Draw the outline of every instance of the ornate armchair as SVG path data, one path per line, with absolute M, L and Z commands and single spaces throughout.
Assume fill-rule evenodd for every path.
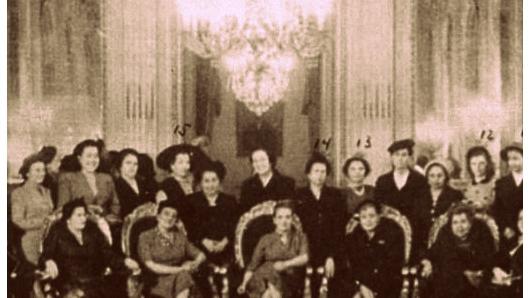
M 122 249 L 125 255 L 137 261 L 143 270 L 141 275 L 132 275 L 128 278 L 127 285 L 128 297 L 133 298 L 137 298 L 144 297 L 143 291 L 154 281 L 153 276 L 144 266 L 140 260 L 137 249 L 140 234 L 156 226 L 157 222 L 156 218 L 158 205 L 154 203 L 150 202 L 138 207 L 124 219 L 122 230 Z M 209 277 L 209 281 L 214 293 L 219 292 L 214 283 L 213 275 L 218 275 L 222 276 L 224 288 L 220 291 L 228 293 L 228 284 L 226 276 L 227 272 L 226 268 L 221 268 L 213 267 Z M 176 225 L 181 232 L 186 235 L 187 233 L 183 223 L 179 220 Z
M 404 264 L 402 270 L 402 275 L 403 279 L 401 293 L 401 298 L 409 297 L 410 285 L 409 273 L 409 269 L 407 266 L 410 257 L 412 244 L 412 231 L 411 226 L 407 218 L 403 215 L 396 209 L 386 205 L 382 205 L 381 216 L 382 216 L 391 220 L 399 226 L 403 232 L 404 236 Z M 359 223 L 359 218 L 354 214 L 349 221 L 346 226 L 346 234 L 352 233 Z
M 475 219 L 482 224 L 485 224 L 488 228 L 494 240 L 496 249 L 497 251 L 499 248 L 499 230 L 497 225 L 495 221 L 492 217 L 487 214 L 483 212 L 475 212 Z M 449 218 L 447 212 L 437 218 L 431 227 L 429 232 L 427 245 L 428 249 L 431 248 L 437 239 L 440 232 L 443 227 L 448 224 Z M 412 266 L 409 270 L 411 289 L 411 298 L 416 298 L 420 297 L 420 283 L 418 275 L 419 270 L 416 266 Z
M 272 218 L 277 201 L 267 201 L 253 207 L 253 208 L 241 216 L 236 228 L 235 237 L 235 256 L 236 262 L 241 270 L 244 270 L 251 260 L 255 248 L 262 236 L 273 231 L 274 229 Z M 310 297 L 310 277 L 313 273 L 313 269 L 307 267 L 304 283 L 304 297 Z M 302 225 L 298 216 L 294 215 L 294 227 L 299 230 L 302 230 Z
M 53 286 L 49 277 L 43 272 L 38 270 L 34 273 L 35 279 L 33 286 L 33 294 L 35 298 L 52 298 L 60 296 L 58 292 Z M 109 225 L 105 219 L 100 216 L 100 208 L 96 206 L 87 206 L 89 213 L 88 219 L 96 223 L 101 232 L 102 232 L 111 246 L 112 244 L 112 239 Z M 45 220 L 45 229 L 40 244 L 40 250 L 42 253 L 44 241 L 48 235 L 52 227 L 60 221 L 62 217 L 62 210 L 60 209 L 54 212 L 51 217 Z M 110 268 L 106 268 L 105 275 L 109 275 L 111 273 Z

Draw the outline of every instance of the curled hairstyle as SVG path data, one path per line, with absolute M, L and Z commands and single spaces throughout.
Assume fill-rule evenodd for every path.
M 213 161 L 205 164 L 205 166 L 198 170 L 195 177 L 197 181 L 201 181 L 205 172 L 214 172 L 217 176 L 221 183 L 223 181 L 226 175 L 226 169 L 223 163 L 219 161 Z
M 120 171 L 123 162 L 128 155 L 136 156 L 138 164 L 139 162 L 139 155 L 137 151 L 131 148 L 127 148 L 120 151 L 117 156 L 115 164 L 116 170 Z
M 474 216 L 475 212 L 472 206 L 469 205 L 465 203 L 458 203 L 454 205 L 453 205 L 448 212 L 448 217 L 450 225 L 453 219 L 456 215 L 458 215 L 465 214 L 468 220 L 472 223 L 474 219 Z
M 23 164 L 19 170 L 19 174 L 26 180 L 28 179 L 27 175 L 30 170 L 32 165 L 39 162 L 45 163 L 41 156 L 38 154 L 33 154 L 24 159 Z
M 269 150 L 263 147 L 257 147 L 251 151 L 249 158 L 250 163 L 252 164 L 253 160 L 252 158 L 254 154 L 255 153 L 259 151 L 263 151 L 267 156 L 272 169 L 273 169 L 276 167 L 277 157 Z
M 370 174 L 371 170 L 371 169 L 370 165 L 368 161 L 362 157 L 356 156 L 355 156 L 346 160 L 343 166 L 342 171 L 345 176 L 348 177 L 348 170 L 351 164 L 356 161 L 362 163 L 365 169 L 364 177 L 365 176 L 366 177 Z
M 70 201 L 65 204 L 62 208 L 62 220 L 66 222 L 66 221 L 72 217 L 72 215 L 77 208 L 84 208 L 85 212 L 88 213 L 88 210 L 86 205 L 83 199 L 81 198 L 77 198 L 75 199 Z
M 309 174 L 314 164 L 321 163 L 319 164 L 324 164 L 326 167 L 326 174 L 328 175 L 331 173 L 332 169 L 331 163 L 329 161 L 324 155 L 318 152 L 314 152 L 308 160 L 305 165 L 305 174 Z
M 57 154 L 57 148 L 53 146 L 46 146 L 42 147 L 38 154 L 41 156 L 42 160 L 45 164 L 47 164 L 51 163 L 51 162 Z
M 88 139 L 86 139 L 76 145 L 73 151 L 73 157 L 75 157 L 71 160 L 73 164 L 71 166 L 73 171 L 80 171 L 81 169 L 81 165 L 78 159 L 83 153 L 86 148 L 89 147 L 93 147 L 97 148 L 98 154 L 99 157 L 101 153 L 101 151 L 100 146 L 96 140 Z
M 276 204 L 273 211 L 273 216 L 274 218 L 277 214 L 277 211 L 281 209 L 287 209 L 291 210 L 292 214 L 294 214 L 294 208 L 293 203 L 287 200 L 283 200 L 285 201 L 281 201 Z
M 469 149 L 466 155 L 466 162 L 467 170 L 469 174 L 472 178 L 475 178 L 470 166 L 470 162 L 473 157 L 482 156 L 484 156 L 486 160 L 487 164 L 486 171 L 486 180 L 489 181 L 491 180 L 495 173 L 494 163 L 493 163 L 491 155 L 487 149 L 485 147 L 481 146 L 476 146 Z

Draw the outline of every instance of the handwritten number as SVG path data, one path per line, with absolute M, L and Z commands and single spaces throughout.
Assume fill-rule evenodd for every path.
M 183 137 L 186 135 L 187 129 L 192 127 L 192 125 L 188 123 L 185 123 L 183 126 L 182 130 L 180 130 L 179 131 L 180 125 L 176 125 L 173 131 L 173 134 L 175 134 L 177 133 Z

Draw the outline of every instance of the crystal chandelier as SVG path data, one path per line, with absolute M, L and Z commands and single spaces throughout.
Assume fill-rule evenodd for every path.
M 229 1 L 215 0 L 178 0 L 179 9 L 183 17 L 184 31 L 187 46 L 204 57 L 210 58 L 226 68 L 229 74 L 228 84 L 238 100 L 244 103 L 251 111 L 260 116 L 283 98 L 289 83 L 289 74 L 295 64 L 297 57 L 305 59 L 318 57 L 326 39 L 327 35 L 324 29 L 324 21 L 330 10 L 332 0 L 233 0 Z

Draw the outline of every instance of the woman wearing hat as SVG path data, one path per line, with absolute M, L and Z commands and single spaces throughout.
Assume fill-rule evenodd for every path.
M 491 207 L 494 201 L 494 186 L 495 182 L 494 178 L 495 172 L 494 164 L 491 156 L 489 152 L 485 147 L 479 146 L 475 146 L 468 150 L 466 157 L 467 170 L 471 178 L 471 182 L 464 194 L 467 201 L 473 204 L 476 209 L 489 212 L 491 211 Z
M 493 208 L 493 213 L 502 234 L 507 239 L 513 238 L 516 233 L 516 220 L 518 213 L 523 207 L 523 151 L 521 143 L 514 143 L 501 150 L 501 159 L 507 163 L 510 173 L 496 181 L 495 188 L 495 200 Z
M 46 218 L 53 212 L 53 204 L 49 190 L 42 185 L 46 173 L 45 164 L 39 155 L 32 155 L 24 160 L 23 165 L 20 170 L 20 173 L 25 180 L 24 184 L 12 192 L 12 222 L 26 232 L 22 237 L 21 242 L 22 250 L 28 262 L 36 266 L 39 258 L 39 246 L 44 230 L 44 225 Z
M 191 213 L 191 206 L 186 197 L 194 192 L 194 181 L 192 173 L 192 158 L 189 146 L 184 144 L 172 146 L 162 151 L 157 158 L 157 165 L 161 168 L 169 172 L 170 176 L 163 181 L 160 186 L 160 190 L 156 197 L 159 202 L 161 198 L 166 199 L 175 204 L 182 220 L 187 230 L 192 230 L 191 222 L 192 218 Z
M 426 169 L 426 175 L 429 187 L 429 192 L 426 192 L 425 196 L 419 197 L 419 201 L 415 209 L 420 213 L 417 217 L 422 221 L 419 228 L 422 230 L 422 240 L 425 246 L 429 231 L 429 230 L 434 221 L 441 215 L 446 213 L 449 208 L 454 204 L 461 201 L 463 199 L 463 195 L 460 191 L 456 190 L 449 186 L 450 178 L 446 160 L 435 160 L 427 164 Z

